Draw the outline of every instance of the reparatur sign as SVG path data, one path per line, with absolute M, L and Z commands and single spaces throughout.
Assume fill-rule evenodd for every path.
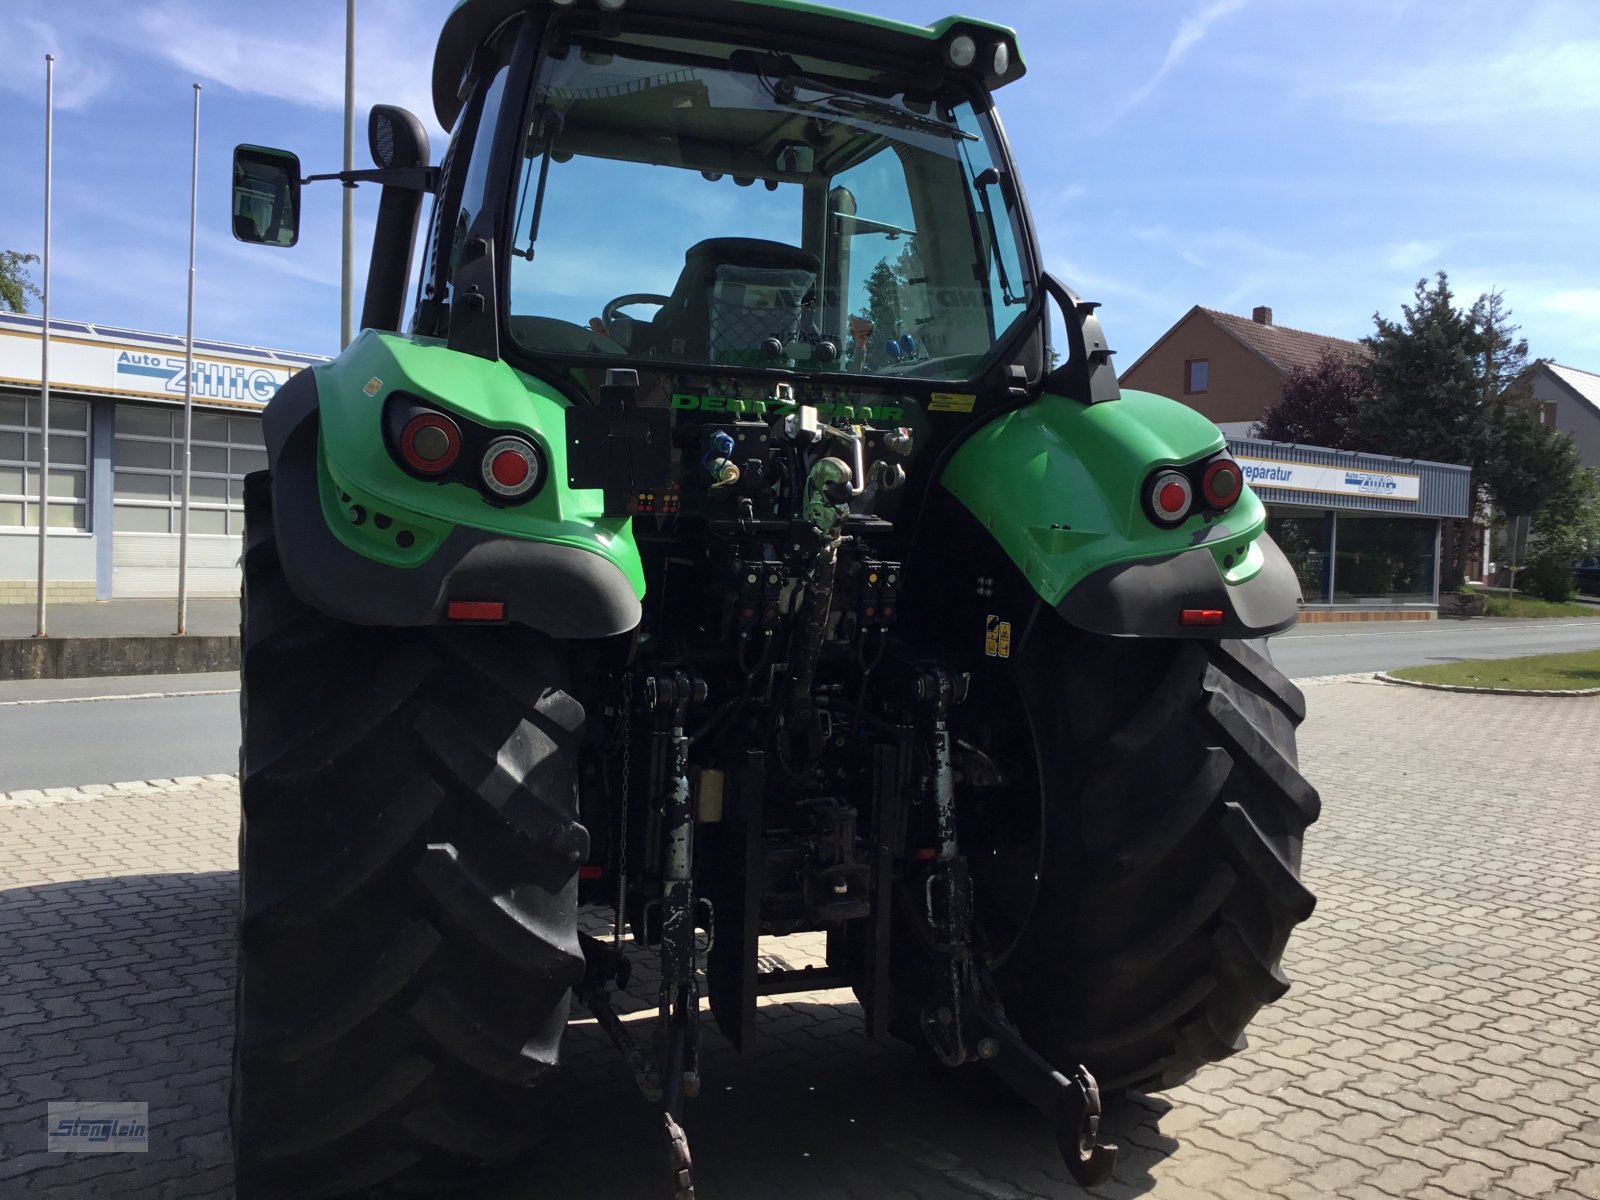
M 1350 495 L 1415 503 L 1420 499 L 1420 475 L 1379 471 L 1362 468 L 1264 459 L 1236 456 L 1247 481 L 1254 487 L 1327 494 Z

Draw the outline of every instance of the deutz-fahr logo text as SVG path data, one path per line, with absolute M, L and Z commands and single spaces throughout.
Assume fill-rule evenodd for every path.
M 744 399 L 727 397 L 674 394 L 670 399 L 674 410 L 759 417 L 786 416 L 795 412 L 799 406 L 795 402 L 770 399 Z M 871 423 L 898 424 L 904 420 L 906 410 L 901 405 L 857 406 L 828 402 L 815 404 L 820 419 L 833 424 Z

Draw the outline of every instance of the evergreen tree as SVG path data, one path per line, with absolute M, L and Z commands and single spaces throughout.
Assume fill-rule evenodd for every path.
M 41 295 L 39 288 L 33 283 L 26 269 L 28 265 L 39 261 L 38 255 L 9 250 L 0 251 L 0 307 L 7 311 L 20 313 L 26 311 L 29 297 L 39 299 Z
M 866 284 L 868 306 L 865 315 L 874 325 L 874 343 L 881 345 L 885 340 L 896 337 L 900 333 L 901 315 L 900 292 L 901 280 L 888 258 L 884 256 L 872 270 Z

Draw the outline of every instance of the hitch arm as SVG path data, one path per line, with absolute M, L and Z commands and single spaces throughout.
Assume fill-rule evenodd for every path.
M 1006 1084 L 1042 1114 L 1051 1124 L 1070 1174 L 1079 1185 L 1092 1188 L 1109 1180 L 1118 1157 L 1118 1147 L 1098 1142 L 1101 1104 L 1098 1086 L 1089 1071 L 1080 1065 L 1069 1079 L 1026 1045 L 1014 1028 L 986 1004 L 980 1003 L 971 1006 L 970 1019 L 980 1060 Z

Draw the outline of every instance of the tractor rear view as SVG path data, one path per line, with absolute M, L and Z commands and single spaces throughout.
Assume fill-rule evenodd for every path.
M 389 106 L 372 111 L 373 169 L 333 177 L 383 188 L 361 334 L 336 361 L 295 375 L 266 409 L 270 470 L 247 481 L 239 972 L 232 1119 L 240 1196 L 295 1198 L 441 1189 L 523 1159 L 560 1127 L 547 1095 L 573 1005 L 598 1018 L 661 1117 L 674 1194 L 693 1195 L 685 1105 L 699 1090 L 702 1022 L 743 1047 L 762 996 L 848 986 L 873 1037 L 901 1037 L 949 1071 L 996 1073 L 1049 1120 L 1076 1180 L 1105 1180 L 1116 1154 L 1097 1140 L 1102 1090 L 1168 1088 L 1241 1048 L 1254 1012 L 1286 991 L 1281 952 L 1314 900 L 1298 879 L 1302 836 L 1319 802 L 1295 765 L 1302 696 L 1270 663 L 1261 640 L 1295 623 L 1299 587 L 1216 427 L 1171 400 L 1120 390 L 1094 306 L 1047 273 L 992 95 L 1025 71 L 1010 30 L 957 17 L 923 28 L 779 0 L 461 0 L 442 31 L 434 74 L 434 109 L 452 139 L 436 166 L 416 118 Z M 293 245 L 303 178 L 292 154 L 242 146 L 235 159 L 234 230 L 247 242 Z M 641 954 L 660 967 L 655 1037 L 636 1041 L 610 1001 Z M 760 938 L 825 934 L 826 968 L 765 970 Z M 405 278 L 427 197 L 434 197 L 416 289 Z M 606 914 L 607 935 L 579 931 L 580 906 Z

